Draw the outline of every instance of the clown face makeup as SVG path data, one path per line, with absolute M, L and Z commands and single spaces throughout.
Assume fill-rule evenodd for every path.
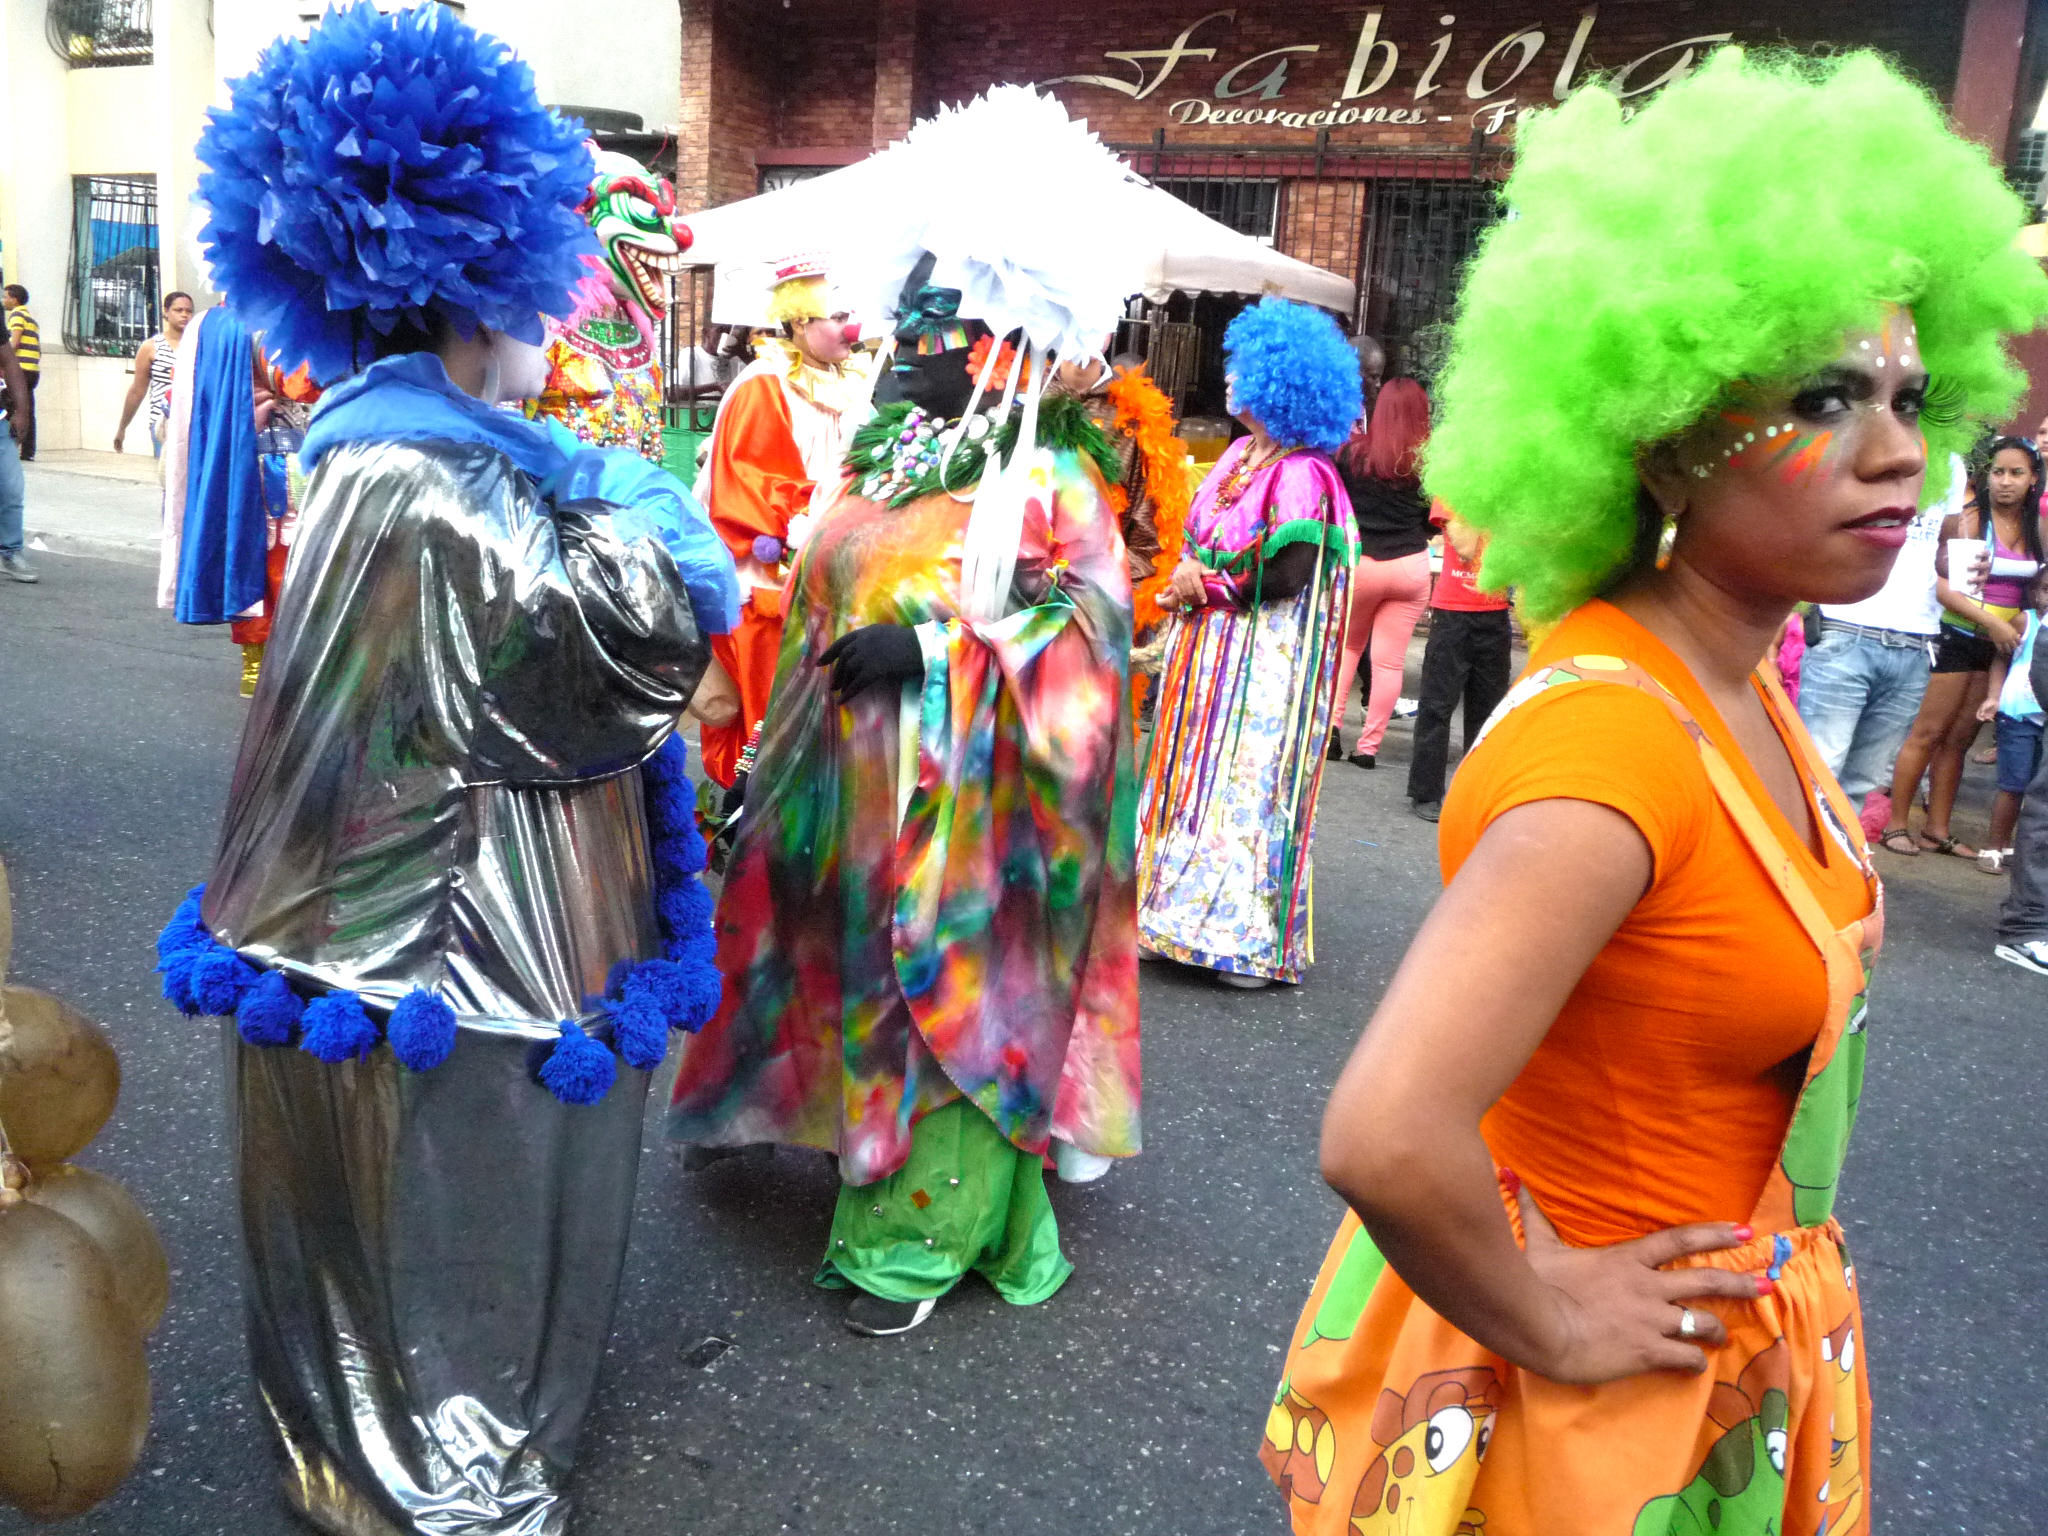
M 688 231 L 673 223 L 675 200 L 670 182 L 656 179 L 632 158 L 613 152 L 599 152 L 595 158 L 598 171 L 583 209 L 601 246 L 612 283 L 618 294 L 659 318 L 667 308 L 667 276 L 683 267 L 682 253 L 689 240 Z
M 798 347 L 810 361 L 820 366 L 831 367 L 844 362 L 851 353 L 859 329 L 849 324 L 842 311 L 837 315 L 809 320 L 792 327 L 792 336 Z
M 1920 422 L 1930 389 L 1910 311 L 1892 307 L 1878 331 L 1849 334 L 1835 358 L 1805 379 L 1769 384 L 1742 383 L 1731 389 L 1723 406 L 1675 444 L 1683 486 L 1663 499 L 1684 503 L 1677 524 L 1677 549 L 1709 562 L 1745 567 L 1743 585 L 1794 598 L 1844 603 L 1880 588 L 1916 514 L 1927 460 Z

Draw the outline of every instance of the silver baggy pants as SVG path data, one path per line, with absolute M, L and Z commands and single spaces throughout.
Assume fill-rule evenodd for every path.
M 280 1445 L 286 1498 L 315 1527 L 334 1536 L 559 1536 L 568 1525 L 565 1485 L 606 1342 L 629 1233 L 648 1074 L 624 1066 L 606 1099 L 594 1106 L 562 1105 L 531 1074 L 556 1032 L 549 1025 L 462 1025 L 454 1054 L 437 1070 L 413 1074 L 381 1047 L 366 1060 L 329 1066 L 298 1049 L 248 1047 L 228 1022 L 226 1032 L 235 1161 L 239 1170 L 250 1342 L 262 1404 Z

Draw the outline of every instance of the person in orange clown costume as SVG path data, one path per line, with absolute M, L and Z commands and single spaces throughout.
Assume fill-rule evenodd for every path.
M 768 316 L 782 326 L 782 335 L 756 339 L 756 358 L 727 391 L 715 420 L 702 494 L 713 525 L 735 558 L 744 599 L 739 626 L 712 643 L 716 660 L 738 688 L 740 717 L 728 726 L 705 725 L 701 735 L 705 773 L 722 786 L 731 788 L 743 746 L 764 718 L 776 670 L 783 623 L 783 586 L 791 564 L 821 513 L 839 489 L 847 443 L 868 414 L 871 380 L 865 357 L 856 357 L 857 328 L 831 312 L 825 267 L 814 257 L 795 257 L 776 266 Z

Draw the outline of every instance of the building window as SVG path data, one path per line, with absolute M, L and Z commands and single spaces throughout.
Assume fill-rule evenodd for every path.
M 2044 203 L 2048 203 L 2048 131 L 2031 128 L 2020 133 L 2015 146 L 2015 152 L 2007 168 L 2007 180 L 2037 215 Z
M 74 67 L 95 67 L 149 65 L 152 61 L 152 0 L 48 0 L 46 15 L 46 37 L 58 56 Z
M 1458 284 L 1483 232 L 1502 215 L 1496 182 L 1437 176 L 1396 176 L 1372 181 L 1360 264 L 1360 330 L 1381 340 L 1387 351 L 1388 376 L 1403 373 L 1431 382 L 1442 361 Z
M 1228 227 L 1270 246 L 1276 241 L 1280 183 L 1278 178 L 1215 178 L 1157 177 L 1153 184 Z
M 74 207 L 62 333 L 66 348 L 75 354 L 132 357 L 159 325 L 159 240 L 154 177 L 74 176 Z
M 841 168 L 837 166 L 774 165 L 758 167 L 757 192 L 763 194 L 782 190 Z

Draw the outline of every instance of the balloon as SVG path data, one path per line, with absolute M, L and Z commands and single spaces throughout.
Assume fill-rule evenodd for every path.
M 120 1183 L 94 1170 L 63 1164 L 37 1176 L 25 1191 L 27 1198 L 73 1221 L 100 1248 L 112 1267 L 119 1302 L 141 1336 L 153 1332 L 167 1304 L 169 1277 L 166 1255 L 147 1215 Z
M 117 1300 L 113 1269 L 90 1238 L 73 1222 L 36 1203 L 16 1199 L 0 1209 L 0 1497 L 39 1519 L 76 1516 L 104 1499 L 131 1471 L 143 1447 L 149 1414 L 149 1386 L 142 1339 Z
M 119 1090 L 120 1073 L 114 1050 L 103 1030 L 61 1000 L 23 985 L 0 988 L 0 1120 L 15 1155 L 40 1172 L 72 1157 L 89 1143 L 111 1116 Z

